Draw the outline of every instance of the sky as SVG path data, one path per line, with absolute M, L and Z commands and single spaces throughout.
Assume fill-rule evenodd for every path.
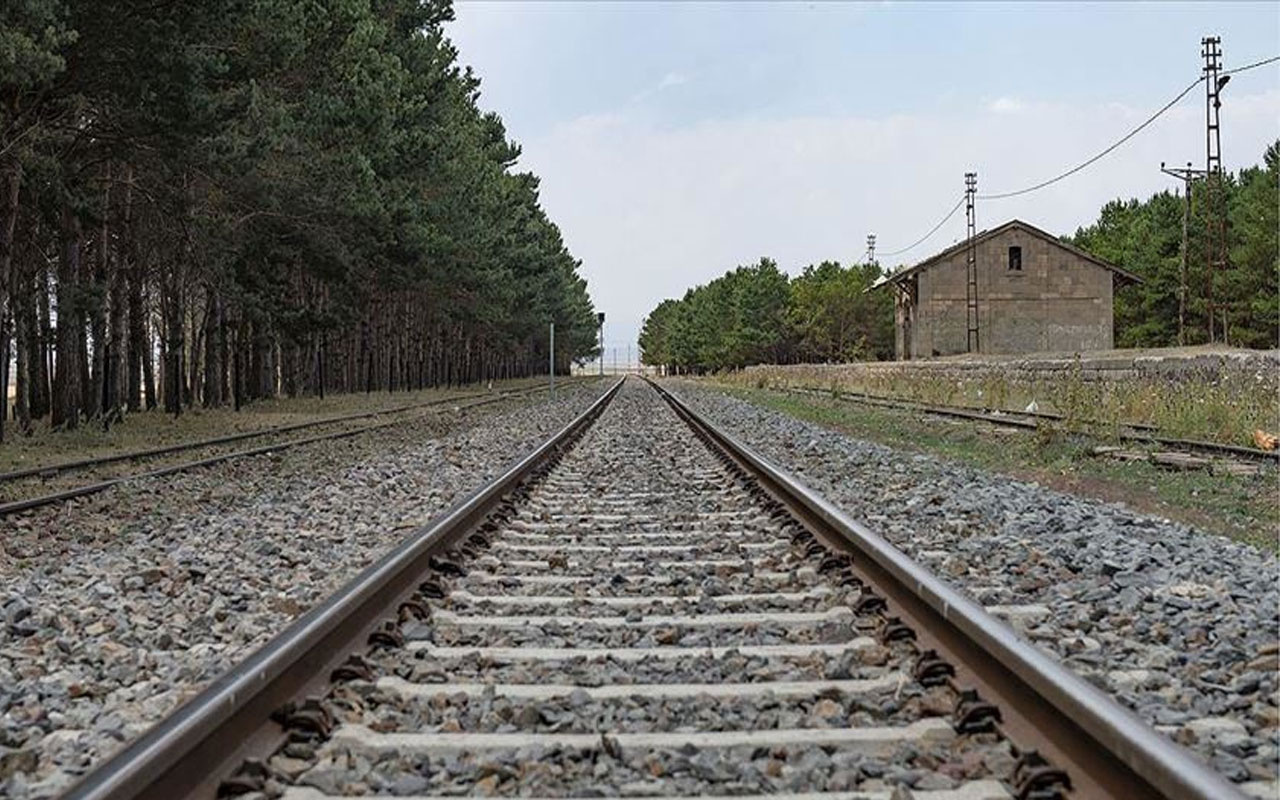
M 540 176 L 542 204 L 577 258 L 597 309 L 606 312 L 606 350 L 633 346 L 643 317 L 660 301 L 766 255 L 792 275 L 820 260 L 858 261 L 872 232 L 880 255 L 910 245 L 935 225 L 963 194 L 963 173 L 977 171 L 979 195 L 1022 188 L 1063 172 L 1106 148 L 1176 96 L 1201 74 L 1201 37 L 1219 35 L 1227 70 L 1280 54 L 1280 5 L 1269 3 L 1024 4 L 832 3 L 499 2 L 459 0 L 447 33 L 481 80 L 481 107 L 499 113 L 523 153 L 517 167 Z M 1126 144 L 1086 170 L 1036 193 L 976 204 L 979 231 L 1016 217 L 1061 235 L 1091 223 L 1107 201 L 1148 195 L 1178 186 L 1158 166 L 1205 162 L 1205 89 L 1201 86 Z M 1280 137 L 1280 63 L 1237 74 L 1222 92 L 1222 160 L 1229 171 L 1258 163 L 1268 142 Z M 923 244 L 898 256 L 879 258 L 884 266 L 916 262 L 964 237 L 963 211 Z

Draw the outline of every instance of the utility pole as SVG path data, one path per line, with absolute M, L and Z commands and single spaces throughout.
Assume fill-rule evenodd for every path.
M 1206 88 L 1206 164 L 1205 168 L 1207 233 L 1206 252 L 1207 278 L 1206 295 L 1208 307 L 1208 336 L 1210 344 L 1215 341 L 1215 284 L 1217 271 L 1227 267 L 1226 213 L 1222 174 L 1219 109 L 1221 105 L 1220 92 L 1230 79 L 1230 75 L 1220 75 L 1222 51 L 1220 37 L 1210 36 L 1202 39 L 1202 55 L 1205 61 L 1203 69 Z M 1223 340 L 1227 339 L 1227 330 L 1223 325 Z
M 555 394 L 555 335 L 554 322 L 550 323 L 549 342 L 549 383 L 551 400 L 554 400 Z
M 600 351 L 599 358 L 600 359 L 599 372 L 600 377 L 604 377 L 604 351 L 603 326 L 605 319 L 605 312 L 598 312 L 598 338 Z
M 869 264 L 876 264 L 875 251 L 876 235 L 873 233 L 867 235 L 867 258 Z
M 1187 291 L 1188 235 L 1191 210 L 1192 184 L 1193 179 L 1204 174 L 1203 170 L 1192 169 L 1191 161 L 1183 168 L 1167 168 L 1162 161 L 1160 171 L 1184 181 L 1184 200 L 1182 224 L 1181 256 L 1178 298 L 1179 309 L 1177 341 L 1179 346 L 1185 345 L 1185 318 Z
M 967 241 L 966 254 L 967 276 L 966 294 L 967 304 L 967 352 L 974 353 L 980 351 L 979 331 L 976 250 L 976 219 L 975 202 L 977 173 L 968 171 L 965 175 L 965 197 L 967 220 Z

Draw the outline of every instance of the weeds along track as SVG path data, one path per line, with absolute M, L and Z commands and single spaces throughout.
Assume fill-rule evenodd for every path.
M 903 411 L 910 411 L 1007 427 L 1034 430 L 1046 425 L 1053 426 L 1072 424 L 1077 432 L 1102 440 L 1113 439 L 1120 441 L 1171 448 L 1184 452 L 1219 457 L 1240 458 L 1262 464 L 1280 465 L 1280 450 L 1267 450 L 1217 442 L 1178 438 L 1160 434 L 1158 427 L 1142 423 L 1125 423 L 1114 425 L 1095 420 L 1078 420 L 1073 422 L 1061 414 L 1036 411 L 994 410 L 961 406 L 932 404 L 860 393 L 823 391 L 815 389 L 785 387 L 774 390 L 798 396 L 829 399 Z
M 313 800 L 372 793 L 414 797 L 787 796 L 809 800 L 1106 797 L 1233 797 L 1235 789 L 866 530 L 697 416 L 674 397 L 637 379 L 626 379 L 551 440 L 413 537 L 85 780 L 69 797 L 118 798 L 235 795 Z

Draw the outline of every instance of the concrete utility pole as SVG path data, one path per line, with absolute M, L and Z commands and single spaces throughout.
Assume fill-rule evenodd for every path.
M 1217 270 L 1226 268 L 1228 259 L 1226 236 L 1226 207 L 1222 181 L 1221 147 L 1219 111 L 1221 105 L 1220 92 L 1230 79 L 1230 75 L 1219 75 L 1222 57 L 1220 37 L 1210 36 L 1202 39 L 1202 53 L 1205 63 L 1203 70 L 1206 88 L 1206 212 L 1208 235 L 1206 244 L 1207 278 L 1206 294 L 1208 306 L 1208 335 L 1210 344 L 1215 341 L 1215 285 Z M 1227 334 L 1224 307 L 1223 340 L 1227 340 Z
M 1205 171 L 1193 169 L 1190 162 L 1183 168 L 1167 168 L 1162 161 L 1161 171 L 1171 176 L 1179 178 L 1184 181 L 1184 201 L 1182 225 L 1181 260 L 1180 266 L 1178 299 L 1179 305 L 1178 330 L 1178 346 L 1185 345 L 1185 316 L 1187 292 L 1188 235 L 1191 210 L 1192 182 L 1195 177 L 1203 175 Z
M 555 394 L 555 333 L 554 322 L 550 323 L 549 338 L 549 383 L 551 400 L 554 400 Z
M 966 254 L 967 276 L 966 294 L 967 304 L 967 352 L 973 353 L 980 352 L 977 279 L 976 248 L 975 234 L 976 230 L 976 217 L 975 202 L 977 173 L 968 171 L 965 175 L 965 197 L 967 220 L 967 241 Z
M 599 368 L 599 373 L 600 377 L 604 377 L 604 350 L 603 327 L 605 316 L 605 312 L 598 312 L 598 338 L 600 351 L 599 356 L 600 361 Z

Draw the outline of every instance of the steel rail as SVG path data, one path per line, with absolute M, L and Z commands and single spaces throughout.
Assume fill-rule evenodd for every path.
M 144 472 L 119 476 L 49 494 L 0 503 L 0 517 L 101 492 L 123 483 L 164 476 L 214 465 L 236 459 L 263 455 L 323 441 L 334 441 L 404 424 L 406 420 L 400 419 L 377 423 L 350 430 L 316 435 L 213 456 L 207 458 L 175 464 Z M 455 410 L 465 410 L 492 404 L 517 397 L 536 390 L 521 390 L 485 398 L 475 402 L 457 406 Z
M 980 419 L 990 418 L 993 422 L 1022 426 L 1026 423 L 1019 417 L 1058 422 L 1066 421 L 1066 415 L 1051 412 L 1002 409 L 987 407 L 975 407 L 945 404 L 932 404 L 908 399 L 862 392 L 841 390 L 834 392 L 804 387 L 784 387 L 783 391 L 808 395 L 833 397 L 889 407 L 918 409 L 942 414 L 956 412 L 961 416 Z M 1158 427 L 1147 423 L 1124 422 L 1116 424 L 1120 427 L 1153 432 L 1158 431 Z M 1110 424 L 1099 420 L 1085 419 L 1080 421 L 1086 424 L 1106 426 Z
M 470 532 L 528 476 L 553 459 L 597 418 L 622 386 L 621 378 L 565 427 L 481 488 L 408 536 L 403 543 L 363 571 L 330 598 L 295 621 L 289 627 L 75 785 L 63 800 L 171 800 L 189 797 L 215 797 L 219 782 L 232 774 L 248 755 L 272 752 L 287 736 L 271 715 L 327 685 L 331 671 L 357 649 L 381 620 L 395 616 L 397 605 L 411 594 L 429 569 L 429 562 Z
M 48 477 L 61 473 L 124 461 L 135 460 L 236 442 L 252 438 L 289 433 L 320 426 L 370 418 L 442 405 L 453 402 L 495 395 L 487 392 L 474 392 L 381 410 L 329 417 L 324 419 L 289 424 L 177 444 L 27 468 L 0 473 L 0 484 L 30 477 Z M 497 394 L 510 397 L 545 390 L 545 385 L 517 389 L 501 390 Z
M 1071 774 L 1077 797 L 1162 798 L 1181 800 L 1221 800 L 1245 796 L 1235 787 L 1126 709 L 1034 646 L 1020 639 L 1013 630 L 798 480 L 698 414 L 668 389 L 650 381 L 678 415 L 710 442 L 754 476 L 765 489 L 822 538 L 854 556 L 854 564 L 899 614 L 958 668 L 959 678 L 977 685 L 984 697 L 997 704 L 1005 715 L 1004 729 L 1023 747 L 1027 742 Z
M 1063 415 L 1035 412 L 1004 410 L 994 413 L 988 410 L 955 406 L 938 405 L 853 392 L 840 392 L 833 395 L 822 390 L 793 387 L 785 387 L 777 390 L 787 393 L 829 398 L 900 410 L 915 410 L 936 415 L 987 422 L 993 424 L 1032 430 L 1039 426 L 1018 416 L 1059 421 L 1066 419 Z M 1236 456 L 1280 463 L 1280 450 L 1269 451 L 1232 444 L 1163 436 L 1157 433 L 1158 428 L 1141 423 L 1118 423 L 1118 428 L 1128 428 L 1132 431 L 1117 430 L 1114 436 L 1123 441 L 1164 445 L 1185 450 Z M 1106 427 L 1108 423 L 1084 420 L 1086 424 Z

